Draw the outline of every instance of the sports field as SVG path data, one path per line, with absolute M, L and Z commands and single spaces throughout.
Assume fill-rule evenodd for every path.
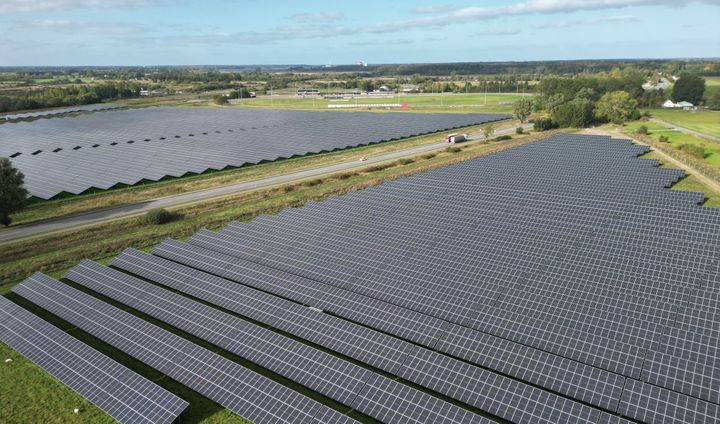
M 507 113 L 512 111 L 512 102 L 524 96 L 511 93 L 491 93 L 455 94 L 450 93 L 446 94 L 425 94 L 357 97 L 353 99 L 333 99 L 289 97 L 285 96 L 276 98 L 266 97 L 242 100 L 242 105 L 250 107 L 266 107 L 311 110 L 328 110 L 330 105 L 350 105 L 408 103 L 408 111 L 421 112 L 480 112 Z M 377 110 L 382 110 L 382 108 L 373 108 Z M 524 97 L 530 97 L 527 93 Z M 360 107 L 361 110 L 366 108 Z

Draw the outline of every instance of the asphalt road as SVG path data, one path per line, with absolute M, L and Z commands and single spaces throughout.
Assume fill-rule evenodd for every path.
M 690 129 L 683 127 L 678 126 L 672 123 L 655 118 L 648 118 L 653 122 L 673 128 L 673 129 L 692 134 L 706 139 L 720 142 L 720 137 L 718 137 L 700 132 Z
M 363 162 L 355 160 L 317 168 L 260 179 L 154 199 L 142 202 L 49 220 L 12 227 L 0 230 L 0 245 L 49 234 L 82 228 L 142 214 L 152 209 L 185 206 L 209 200 L 216 199 L 254 190 L 321 176 L 331 173 L 365 167 L 370 164 L 406 157 L 411 157 L 427 152 L 444 148 L 448 146 L 445 141 L 369 157 Z M 495 136 L 515 132 L 515 127 L 496 131 Z M 532 124 L 524 124 L 524 128 L 531 128 Z M 482 136 L 470 141 L 482 140 Z

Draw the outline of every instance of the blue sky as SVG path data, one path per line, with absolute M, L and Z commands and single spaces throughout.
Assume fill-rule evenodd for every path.
M 720 57 L 720 0 L 691 1 L 675 0 L 596 0 L 440 1 L 281 1 L 109 0 L 0 0 L 0 66 L 27 65 L 161 65 L 202 64 L 348 64 L 361 60 L 371 63 L 384 63 L 628 58 Z

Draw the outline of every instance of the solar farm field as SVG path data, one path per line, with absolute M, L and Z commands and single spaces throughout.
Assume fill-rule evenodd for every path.
M 13 289 L 13 293 L 237 414 L 255 422 L 320 423 L 382 422 L 389 423 L 708 423 L 720 421 L 717 363 L 720 286 L 720 210 L 702 207 L 704 194 L 668 190 L 685 175 L 683 170 L 658 167 L 658 161 L 638 158 L 650 148 L 602 136 L 564 134 L 490 155 L 417 174 L 360 191 L 257 218 L 249 223 L 231 223 L 218 233 L 201 230 L 186 241 L 168 239 L 149 253 L 129 248 L 106 265 L 84 260 L 65 274 L 62 282 L 38 272 Z M 0 310 L 10 317 L 25 317 L 27 310 L 12 302 L 1 302 Z M 10 335 L 0 327 L 0 341 L 10 344 Z
M 64 108 L 57 108 L 48 110 L 15 114 L 10 114 L 0 115 L 0 123 L 3 119 L 6 121 L 10 121 L 43 117 L 47 117 L 51 116 L 77 112 L 94 112 L 125 108 L 126 106 L 122 104 L 96 104 L 94 105 L 77 106 Z
M 0 126 L 0 156 L 10 157 L 14 165 L 24 173 L 26 185 L 32 197 L 49 199 L 62 193 L 80 194 L 92 189 L 107 189 L 120 185 L 133 185 L 143 181 L 156 181 L 166 177 L 176 177 L 216 170 L 382 142 L 509 118 L 507 115 L 469 114 L 402 114 L 350 113 L 188 108 L 151 108 L 127 110 L 5 125 Z

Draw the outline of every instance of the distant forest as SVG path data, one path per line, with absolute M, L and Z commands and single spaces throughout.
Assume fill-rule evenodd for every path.
M 377 76 L 400 75 L 416 75 L 435 76 L 455 74 L 462 75 L 534 74 L 545 75 L 556 74 L 573 75 L 581 73 L 609 72 L 616 68 L 634 67 L 640 69 L 656 70 L 663 69 L 671 73 L 690 72 L 710 76 L 720 76 L 720 59 L 665 60 L 661 59 L 649 60 L 637 60 L 585 60 L 551 61 L 507 62 L 470 62 L 448 63 L 406 64 L 383 64 L 363 66 L 359 65 L 346 65 L 327 67 L 299 67 L 290 69 L 295 71 L 330 72 L 360 72 Z

